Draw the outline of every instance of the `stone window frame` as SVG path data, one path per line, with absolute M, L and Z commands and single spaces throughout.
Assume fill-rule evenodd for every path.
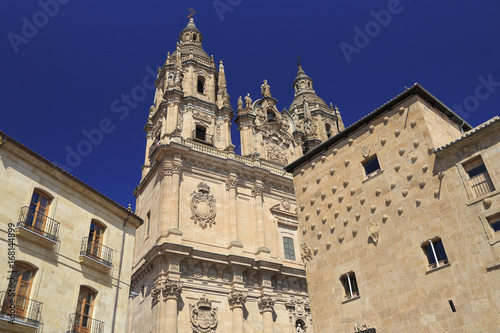
M 457 168 L 464 187 L 467 193 L 469 201 L 468 204 L 469 206 L 485 199 L 500 193 L 500 188 L 494 185 L 499 183 L 495 175 L 490 173 L 489 170 L 494 170 L 494 169 L 489 160 L 482 152 L 477 152 L 472 154 L 465 159 L 460 161 L 456 165 Z M 479 157 L 482 159 L 492 183 L 495 188 L 492 192 L 487 193 L 479 197 L 475 196 L 473 191 L 469 184 L 469 177 L 463 165 Z
M 485 212 L 478 214 L 478 217 L 481 223 L 486 236 L 488 240 L 489 245 L 492 246 L 500 243 L 500 232 L 495 233 L 492 228 L 489 219 L 492 218 L 499 218 L 500 220 L 500 208 L 497 208 L 496 210 Z
M 298 248 L 296 245 L 298 237 L 297 227 L 280 219 L 279 218 L 277 222 L 279 233 L 279 245 L 280 253 L 284 261 L 297 262 L 298 258 L 300 258 L 300 253 L 297 252 Z M 284 243 L 284 237 L 291 238 L 293 240 L 295 260 L 285 258 Z
M 423 252 L 426 259 L 427 265 L 427 273 L 442 269 L 442 268 L 449 267 L 451 264 L 449 256 L 446 252 L 444 245 L 443 238 L 437 236 L 427 239 L 421 243 L 421 248 Z M 438 260 L 434 244 L 440 241 L 443 245 L 443 249 L 445 252 L 446 259 Z M 436 262 L 433 264 L 429 263 L 429 258 L 427 254 L 427 248 L 431 246 L 429 242 L 432 242 L 432 247 Z
M 295 241 L 293 237 L 288 237 L 291 235 L 285 235 L 283 234 L 281 238 L 282 238 L 283 249 L 284 253 L 284 258 L 285 260 L 296 261 L 297 258 L 296 253 Z M 285 238 L 291 240 L 291 245 L 293 252 L 293 259 L 289 258 L 287 258 L 287 251 L 285 242 Z
M 353 270 L 348 272 L 340 276 L 339 280 L 340 280 L 344 294 L 342 302 L 343 303 L 356 299 L 360 298 L 360 293 L 356 275 Z M 346 286 L 350 287 L 349 288 L 350 293 L 348 295 Z
M 363 183 L 378 176 L 384 172 L 384 168 L 383 170 L 382 167 L 378 158 L 377 154 L 373 154 L 368 157 L 362 160 L 361 163 L 363 167 L 364 177 L 366 178 L 361 182 Z M 366 170 L 364 166 L 365 163 L 375 158 L 376 158 L 378 162 L 380 168 L 377 170 L 369 174 L 366 174 Z

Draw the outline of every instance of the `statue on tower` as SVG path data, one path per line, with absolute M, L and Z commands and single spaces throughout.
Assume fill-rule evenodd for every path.
M 252 102 L 252 98 L 251 100 L 250 95 L 248 92 L 247 95 L 245 97 L 245 102 L 246 108 L 251 108 Z
M 238 110 L 239 110 L 243 108 L 243 103 L 242 98 L 240 95 L 237 102 Z
M 261 86 L 261 94 L 265 97 L 271 97 L 270 88 L 270 87 L 267 82 L 267 80 L 264 80 L 264 82 Z

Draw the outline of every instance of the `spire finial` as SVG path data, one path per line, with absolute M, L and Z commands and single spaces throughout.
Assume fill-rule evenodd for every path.
M 197 13 L 193 8 L 189 8 L 187 9 L 190 13 L 191 14 L 186 17 L 189 18 L 190 18 L 190 22 L 193 21 L 192 16 L 196 14 Z
M 301 67 L 300 61 L 301 63 L 302 59 L 300 56 L 296 56 L 296 57 L 298 61 L 297 62 L 297 66 L 300 67 Z

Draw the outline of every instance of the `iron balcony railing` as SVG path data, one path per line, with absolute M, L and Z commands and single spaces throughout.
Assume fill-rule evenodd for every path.
M 155 140 L 153 144 L 149 147 L 149 152 L 148 156 L 151 157 L 156 151 L 160 146 L 160 142 L 159 140 Z
M 84 314 L 78 313 L 73 313 L 69 315 L 69 323 L 67 333 L 100 333 L 104 332 L 104 322 L 94 319 L 89 317 Z
M 14 324 L 18 323 L 22 323 L 33 326 L 39 327 L 41 323 L 41 315 L 43 303 L 29 299 L 23 296 L 17 295 L 9 291 L 2 291 L 0 295 L 1 308 L 0 315 L 3 318 L 13 322 Z
M 27 206 L 21 208 L 20 219 L 16 226 L 25 228 L 37 233 L 55 242 L 59 241 L 58 240 L 58 234 L 60 223 L 40 212 Z
M 112 265 L 113 250 L 111 248 L 107 247 L 100 243 L 93 241 L 88 237 L 84 237 L 82 240 L 80 255 L 89 257 L 102 263 L 107 266 L 111 267 Z

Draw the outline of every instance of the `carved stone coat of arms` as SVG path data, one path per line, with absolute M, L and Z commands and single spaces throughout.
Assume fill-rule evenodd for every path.
M 203 180 L 198 186 L 198 191 L 191 194 L 191 203 L 190 205 L 192 213 L 191 219 L 193 219 L 195 223 L 200 225 L 203 229 L 215 223 L 216 209 L 216 201 L 213 195 L 210 195 L 210 188 Z
M 215 333 L 218 322 L 217 316 L 218 308 L 213 308 L 208 298 L 206 298 L 205 293 L 201 296 L 196 305 L 190 304 L 190 320 L 192 325 L 192 329 L 194 333 Z

